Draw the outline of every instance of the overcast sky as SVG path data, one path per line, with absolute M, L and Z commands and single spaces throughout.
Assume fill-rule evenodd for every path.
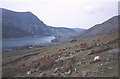
M 112 17 L 116 15 L 118 15 L 118 1 L 120 0 L 1 0 L 0 3 L 1 3 L 0 7 L 15 11 L 21 12 L 28 11 L 32 12 L 34 14 L 41 20 L 46 24 L 50 26 L 61 27 L 74 27 L 83 28 L 87 28 L 87 29 L 95 25 L 103 22 Z

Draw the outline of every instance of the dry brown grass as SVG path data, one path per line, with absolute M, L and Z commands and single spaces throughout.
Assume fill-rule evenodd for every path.
M 78 67 L 78 70 L 76 74 L 76 72 L 72 72 L 74 73 L 70 75 L 73 76 L 82 76 L 82 72 L 80 72 L 89 69 L 91 69 L 93 71 L 97 66 L 99 64 L 104 62 L 105 59 L 106 61 L 107 54 L 104 52 L 110 49 L 106 49 L 102 50 L 97 48 L 88 49 L 83 51 L 76 52 L 74 51 L 82 47 L 81 44 L 82 44 L 86 43 L 88 47 L 89 46 L 94 45 L 94 43 L 101 44 L 103 44 L 113 39 L 113 38 L 117 38 L 118 33 L 117 32 L 106 34 L 105 34 L 103 35 L 88 39 L 82 40 L 78 40 L 74 42 L 70 42 L 62 43 L 53 44 L 42 47 L 35 48 L 31 49 L 28 50 L 28 49 L 12 51 L 5 53 L 3 53 L 3 64 L 5 64 L 7 65 L 3 65 L 3 76 L 15 76 L 19 74 L 26 74 L 28 70 L 32 69 L 30 68 L 35 68 L 39 67 L 40 69 L 45 70 L 46 73 L 51 73 L 53 72 L 53 68 L 54 64 L 56 64 L 55 60 L 61 55 L 64 54 L 64 51 L 67 51 L 74 54 L 75 56 L 74 58 L 63 62 L 63 64 L 61 64 L 61 68 L 63 68 L 63 70 L 67 70 L 71 68 L 71 64 L 72 65 L 79 61 L 81 57 L 85 56 L 90 50 L 96 50 L 97 55 L 101 56 L 103 61 L 101 61 L 97 63 L 93 64 L 89 64 L 90 61 L 94 58 L 96 54 L 85 57 L 87 58 L 83 61 L 85 61 L 85 63 Z M 117 48 L 117 41 L 116 43 L 110 44 L 110 48 Z M 36 76 L 40 75 L 37 73 L 33 75 Z M 93 76 L 97 76 L 95 74 L 91 73 Z M 14 60 L 18 59 L 20 60 L 16 61 Z M 116 67 L 112 66 L 113 67 L 115 68 Z M 8 63 L 11 62 L 13 63 Z M 22 58 L 20 59 L 18 58 Z M 115 60 L 114 62 L 116 62 Z M 6 64 L 7 62 L 8 64 Z

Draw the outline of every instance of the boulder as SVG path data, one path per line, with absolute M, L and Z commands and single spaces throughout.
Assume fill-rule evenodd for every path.
M 28 71 L 27 73 L 28 75 L 31 74 L 31 71 Z
M 101 57 L 99 56 L 95 56 L 94 60 L 92 61 L 97 61 L 101 60 Z
M 100 56 L 96 56 L 95 55 L 94 60 L 90 61 L 90 64 L 95 63 L 99 61 L 101 61 L 101 57 Z
M 66 75 L 70 75 L 72 72 L 71 70 L 67 70 L 69 71 L 65 72 Z
M 43 71 L 40 75 L 40 77 L 46 77 L 46 75 Z
M 84 71 L 82 72 L 82 76 L 85 77 L 92 71 L 89 70 Z
M 56 72 L 60 71 L 59 68 L 55 68 L 54 73 L 58 73 Z

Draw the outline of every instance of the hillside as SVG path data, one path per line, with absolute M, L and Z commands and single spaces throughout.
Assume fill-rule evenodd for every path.
M 48 26 L 33 14 L 30 12 L 16 12 L 5 9 L 2 9 L 2 34 L 3 38 L 15 38 L 19 37 L 34 36 L 41 36 L 56 35 L 60 35 L 66 33 L 74 33 L 77 32 L 73 29 L 61 27 L 57 28 L 56 27 L 52 27 Z
M 26 48 L 13 49 L 5 51 L 2 52 L 2 58 L 3 56 L 2 63 L 2 71 L 3 77 L 77 77 L 111 77 L 111 78 L 115 77 L 115 78 L 119 77 L 118 66 L 120 63 L 118 62 L 119 58 L 118 55 L 120 48 L 118 45 L 118 44 L 120 41 L 118 36 L 118 32 L 120 31 L 117 30 L 119 22 L 118 20 L 119 16 L 116 16 L 112 18 L 102 23 L 103 24 L 96 25 L 93 27 L 89 29 L 80 35 L 81 37 L 82 38 L 86 38 L 88 39 L 79 39 L 75 38 L 76 40 L 64 42 L 60 42 L 52 43 L 47 45 L 30 47 Z M 53 29 L 50 31 L 53 33 L 62 32 L 67 33 L 72 30 L 69 29 L 65 30 L 67 28 L 61 28 L 60 27 L 61 31 L 57 28 L 52 27 L 48 27 L 49 29 Z M 65 35 L 66 37 L 68 36 L 66 35 Z
M 38 35 L 49 35 L 50 31 L 48 31 L 48 29 L 46 25 L 33 14 L 30 12 L 14 12 L 9 10 L 3 9 L 2 10 L 2 19 L 3 17 L 2 21 L 3 33 L 3 38 L 6 37 L 14 37 L 12 38 L 17 37 L 31 36 Z
M 99 36 L 85 40 L 78 40 L 74 42 L 59 43 L 55 44 L 48 45 L 37 47 L 30 48 L 24 49 L 7 51 L 3 52 L 3 57 L 2 61 L 3 61 L 2 65 L 3 69 L 3 77 L 118 77 L 118 50 L 120 49 L 118 46 L 118 44 L 117 33 L 113 33 L 111 34 L 107 34 Z M 101 58 L 101 60 L 93 62 L 93 61 L 96 56 L 100 56 Z M 83 47 L 82 46 L 85 42 L 87 45 Z M 95 40 L 95 42 L 92 41 Z M 97 45 L 94 44 L 96 43 Z M 98 40 L 99 38 L 99 42 Z
M 81 38 L 87 38 L 97 36 L 97 35 L 101 35 L 106 33 L 110 33 L 114 32 L 118 30 L 118 20 L 119 22 L 118 17 L 120 20 L 120 14 L 119 16 L 115 16 L 104 22 L 100 24 L 98 24 L 92 27 L 81 34 L 78 36 Z

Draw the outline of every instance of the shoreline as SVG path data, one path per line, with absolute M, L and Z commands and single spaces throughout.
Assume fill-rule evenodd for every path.
M 35 44 L 29 44 L 21 46 L 11 47 L 3 47 L 2 45 L 2 50 L 3 52 L 6 51 L 18 50 L 22 49 L 21 50 L 25 49 L 29 49 L 39 47 L 44 47 L 46 45 L 52 44 L 56 42 L 51 41 L 57 38 L 54 36 L 56 38 L 52 39 L 51 39 L 47 42 L 42 42 L 39 44 L 33 45 Z M 13 39 L 15 38 L 11 38 L 9 39 Z M 36 37 L 32 37 L 35 38 L 36 38 Z M 52 37 L 53 37 L 53 36 L 52 35 Z M 37 38 L 38 38 L 39 37 L 37 37 Z M 3 44 L 3 41 L 2 42 Z

